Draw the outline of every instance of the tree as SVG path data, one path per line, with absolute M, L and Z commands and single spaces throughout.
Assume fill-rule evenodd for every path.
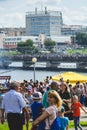
M 47 50 L 52 51 L 53 50 L 55 45 L 56 45 L 56 42 L 51 40 L 52 39 L 46 39 L 44 43 L 46 49 L 49 49 Z
M 80 45 L 87 45 L 87 33 L 78 33 L 76 36 L 77 43 Z
M 32 40 L 30 39 L 29 38 L 26 42 L 26 46 L 33 47 L 33 43 L 34 44 Z
M 30 39 L 29 39 L 24 42 L 22 41 L 18 43 L 17 48 L 19 52 L 20 50 L 20 52 L 25 54 L 26 53 L 31 53 L 33 49 L 34 50 L 35 49 L 33 41 Z

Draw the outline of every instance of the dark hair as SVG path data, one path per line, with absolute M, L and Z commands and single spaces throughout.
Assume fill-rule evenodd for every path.
M 18 83 L 16 82 L 11 82 L 9 86 L 11 90 L 12 89 L 15 89 L 15 87 L 18 87 Z
M 50 86 L 51 86 L 51 89 L 54 89 L 55 86 L 58 86 L 58 83 L 54 81 L 53 81 Z
M 65 90 L 66 92 L 70 92 L 69 86 L 64 82 L 60 85 L 64 85 L 66 87 Z

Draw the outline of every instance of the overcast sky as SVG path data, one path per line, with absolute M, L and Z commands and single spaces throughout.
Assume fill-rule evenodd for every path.
M 87 0 L 0 0 L 0 27 L 25 27 L 25 18 L 26 12 L 30 11 L 34 11 L 36 7 L 38 11 L 44 10 L 44 6 L 45 8 L 47 5 L 47 9 L 50 10 L 62 11 L 63 17 L 63 23 L 69 25 L 87 25 Z

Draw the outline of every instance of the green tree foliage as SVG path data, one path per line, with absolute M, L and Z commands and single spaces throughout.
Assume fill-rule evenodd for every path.
M 33 49 L 34 50 L 35 49 L 33 41 L 30 39 L 29 39 L 24 42 L 22 41 L 18 43 L 17 47 L 18 51 L 20 51 L 22 53 L 31 53 Z
M 26 42 L 26 45 L 30 47 L 33 47 L 33 43 L 34 44 L 32 40 L 30 39 L 29 38 Z
M 51 40 L 52 39 L 46 39 L 44 43 L 46 49 L 49 49 L 47 50 L 52 51 L 53 50 L 55 45 L 56 45 L 56 42 Z
M 87 33 L 78 33 L 76 36 L 77 43 L 80 45 L 87 45 Z

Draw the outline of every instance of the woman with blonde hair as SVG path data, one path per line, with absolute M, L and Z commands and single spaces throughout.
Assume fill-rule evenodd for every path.
M 33 123 L 34 126 L 35 124 L 35 126 L 39 124 L 41 121 L 46 119 L 47 121 L 47 118 L 49 122 L 49 126 L 47 126 L 46 125 L 45 130 L 47 129 L 50 130 L 48 129 L 53 130 L 60 130 L 60 124 L 59 119 L 58 119 L 56 114 L 58 110 L 58 109 L 62 104 L 62 100 L 58 93 L 54 90 L 53 90 L 48 93 L 48 97 L 49 107 L 45 109 L 45 110 L 42 115 L 37 118 Z

